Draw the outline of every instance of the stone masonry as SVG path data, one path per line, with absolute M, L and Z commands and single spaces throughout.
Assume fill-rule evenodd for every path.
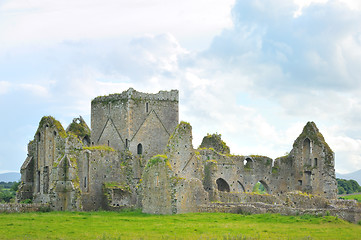
M 22 180 L 17 196 L 18 201 L 32 199 L 34 203 L 48 204 L 53 210 L 92 210 L 105 209 L 112 210 L 128 207 L 140 207 L 146 213 L 166 214 L 205 211 L 226 211 L 225 205 L 240 206 L 232 209 L 239 209 L 242 204 L 263 203 L 288 208 L 338 208 L 339 204 L 332 204 L 336 196 L 337 189 L 334 166 L 334 154 L 313 122 L 308 122 L 300 135 L 295 141 L 289 154 L 274 160 L 268 157 L 255 155 L 247 156 L 232 155 L 229 148 L 219 134 L 207 135 L 198 149 L 194 149 L 192 142 L 192 129 L 189 123 L 179 122 L 178 109 L 178 90 L 162 91 L 156 94 L 149 94 L 138 92 L 131 88 L 123 93 L 94 98 L 91 104 L 91 130 L 81 117 L 75 119 L 65 130 L 57 120 L 50 116 L 42 118 L 33 140 L 28 145 L 28 155 L 21 168 Z M 253 194 L 254 187 L 257 183 L 263 184 L 266 194 Z M 294 196 L 305 196 L 315 200 L 299 202 Z M 359 208 L 356 203 L 352 208 Z

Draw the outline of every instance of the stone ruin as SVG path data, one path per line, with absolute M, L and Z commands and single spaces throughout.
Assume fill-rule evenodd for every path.
M 232 155 L 229 148 L 217 133 L 205 136 L 199 148 L 195 150 L 192 144 L 192 128 L 189 123 L 179 122 L 178 103 L 178 90 L 162 91 L 156 94 L 149 94 L 138 92 L 131 88 L 123 93 L 99 97 L 91 101 L 91 130 L 82 117 L 76 118 L 65 130 L 57 120 L 50 116 L 42 118 L 33 140 L 28 145 L 28 155 L 21 168 L 21 182 L 17 196 L 18 203 L 29 198 L 35 203 L 48 204 L 52 210 L 87 211 L 103 209 L 114 210 L 129 207 L 142 208 L 143 212 L 158 214 L 168 214 L 192 212 L 212 212 L 216 211 L 246 213 L 278 212 L 284 214 L 297 214 L 308 213 L 337 215 L 355 223 L 360 220 L 360 206 L 354 201 L 345 201 L 337 200 L 337 186 L 334 167 L 334 154 L 313 122 L 308 122 L 300 135 L 295 141 L 289 154 L 274 160 L 268 157 L 255 155 L 245 156 Z M 264 185 L 265 194 L 253 193 L 256 183 Z

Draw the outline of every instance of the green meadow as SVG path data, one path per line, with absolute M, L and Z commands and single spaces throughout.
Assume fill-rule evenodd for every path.
M 359 201 L 357 202 L 361 202 L 361 194 L 356 194 L 354 195 L 349 195 L 343 196 L 340 198 L 345 199 L 352 200 L 353 199 Z
M 218 213 L 195 213 L 163 216 L 144 214 L 138 211 L 130 212 L 61 212 L 0 214 L 0 239 L 118 239 L 361 239 L 361 225 L 353 224 L 331 216 L 320 217 L 310 216 L 283 216 L 276 214 L 246 215 Z

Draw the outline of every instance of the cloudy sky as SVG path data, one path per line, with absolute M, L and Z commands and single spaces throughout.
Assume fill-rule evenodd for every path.
M 0 172 L 18 171 L 26 156 L 27 143 L 33 138 L 41 117 L 45 115 L 53 115 L 66 128 L 73 118 L 82 115 L 90 125 L 90 101 L 97 96 L 121 92 L 131 87 L 139 91 L 155 93 L 161 90 L 180 89 L 180 119 L 190 122 L 193 127 L 193 147 L 198 147 L 203 136 L 209 133 L 220 133 L 234 154 L 258 154 L 276 158 L 291 150 L 293 142 L 301 132 L 308 120 L 315 122 L 336 155 L 336 172 L 346 173 L 361 169 L 361 4 L 358 0 L 169 0 L 76 0 L 51 1 L 41 0 L 1 0 L 0 8 Z

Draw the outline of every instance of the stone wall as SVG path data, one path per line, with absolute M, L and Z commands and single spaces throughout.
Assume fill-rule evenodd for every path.
M 34 203 L 30 204 L 13 203 L 11 204 L 1 204 L 0 202 L 0 213 L 12 213 L 29 212 L 48 211 L 49 207 L 47 204 Z

